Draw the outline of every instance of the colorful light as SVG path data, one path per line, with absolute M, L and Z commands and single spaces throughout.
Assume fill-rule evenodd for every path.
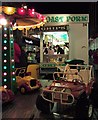
M 6 61 L 8 60 L 4 60 L 4 63 L 8 62 Z
M 13 41 L 10 42 L 13 43 Z
M 5 69 L 7 69 L 7 66 L 2 67 Z
M 13 62 L 14 62 L 14 59 L 10 60 Z
M 3 73 L 5 77 L 7 74 L 6 72 Z
M 16 8 L 12 7 L 3 7 L 4 14 L 5 13 L 9 15 L 13 15 L 16 11 Z
M 14 69 L 15 67 L 13 64 L 12 68 Z
M 8 79 L 4 79 L 4 82 L 8 81 L 6 80 Z
M 7 56 L 6 52 L 5 54 L 4 52 L 4 56 Z
M 7 42 L 7 40 L 4 40 L 5 45 Z
M 7 50 L 7 48 L 8 47 L 4 46 L 4 50 Z
M 4 34 L 4 37 L 7 37 L 7 34 Z
M 14 78 L 11 80 L 15 81 L 17 79 Z
M 5 90 L 7 87 L 7 85 L 4 85 Z
M 17 12 L 18 12 L 19 15 L 25 15 L 26 13 L 25 9 L 23 8 L 18 8 Z
M 35 11 L 34 13 L 34 9 L 30 10 L 32 9 L 28 9 L 28 12 L 29 16 L 34 17 Z
M 0 25 L 7 25 L 7 20 L 5 18 L 1 18 L 0 21 Z
M 4 29 L 5 30 L 7 30 L 6 26 Z
M 15 72 L 12 72 L 13 75 L 15 75 Z
M 41 19 L 42 15 L 41 14 L 37 14 L 37 18 L 40 19 Z

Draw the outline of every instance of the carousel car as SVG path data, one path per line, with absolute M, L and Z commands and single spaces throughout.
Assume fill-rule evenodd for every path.
M 36 105 L 37 109 L 43 112 L 44 113 L 49 113 L 54 111 L 55 104 L 60 105 L 58 106 L 63 106 L 64 110 L 64 114 L 67 112 L 68 115 L 70 112 L 68 114 L 68 109 L 70 108 L 74 108 L 74 112 L 73 117 L 74 117 L 84 120 L 82 119 L 87 119 L 92 117 L 93 111 L 92 97 L 91 97 L 93 86 L 95 82 L 93 75 L 92 68 L 92 66 L 88 65 L 71 65 L 67 64 L 64 68 L 64 71 L 58 72 L 54 72 L 53 75 L 54 80 L 53 81 L 50 85 L 44 88 L 43 89 L 41 94 L 39 95 L 38 96 L 36 100 Z M 56 107 L 59 109 L 55 112 L 59 111 L 60 115 L 61 113 L 61 108 Z M 70 110 L 71 112 L 71 109 Z
M 38 89 L 41 87 L 41 84 L 39 80 L 32 77 L 31 78 L 31 73 L 30 72 L 26 72 L 26 68 L 17 68 L 16 71 L 16 76 L 17 88 L 19 89 L 20 93 L 24 94 L 33 90 Z
M 7 89 L 6 89 L 2 86 L 0 86 L 0 101 L 2 101 L 3 105 L 5 103 L 12 102 L 15 98 L 15 96 L 13 92 L 11 91 L 13 90 Z

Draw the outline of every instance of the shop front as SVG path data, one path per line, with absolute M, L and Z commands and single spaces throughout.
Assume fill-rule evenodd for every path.
M 58 62 L 62 65 L 63 64 L 64 66 L 64 61 L 68 60 L 69 59 L 80 59 L 84 60 L 85 64 L 88 64 L 88 33 L 89 15 L 87 14 L 44 14 L 46 17 L 47 22 L 41 29 L 42 33 L 40 39 L 40 57 L 41 55 L 40 62 L 40 72 L 42 73 L 46 73 L 45 71 L 49 70 L 48 71 L 48 73 L 54 72 L 51 70 L 54 69 L 57 62 Z M 68 49 L 68 51 L 67 56 L 64 52 L 64 54 L 60 53 L 57 53 L 57 49 L 56 47 L 56 52 L 53 54 L 44 53 L 44 49 L 50 47 L 51 45 L 53 49 L 54 48 L 58 45 L 64 50 L 65 49 L 64 47 L 65 45 Z

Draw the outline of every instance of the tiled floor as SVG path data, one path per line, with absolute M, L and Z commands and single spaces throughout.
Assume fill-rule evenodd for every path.
M 17 120 L 17 118 L 21 118 L 19 119 L 21 120 L 22 118 L 26 118 L 27 120 L 27 118 L 31 120 L 35 119 L 36 120 L 36 118 L 40 118 L 42 120 L 50 120 L 55 119 L 64 120 L 69 120 L 65 118 L 60 119 L 62 118 L 59 117 L 61 116 L 55 117 L 52 115 L 48 115 L 44 114 L 37 110 L 35 103 L 37 97 L 40 93 L 40 91 L 33 91 L 32 93 L 24 95 L 22 95 L 19 93 L 16 94 L 16 98 L 14 102 L 3 106 L 2 115 L 3 120 L 5 118 L 7 120 L 9 118 L 16 118 L 15 120 Z M 98 120 L 98 110 L 97 106 L 94 110 L 93 119 L 91 120 Z M 44 88 L 47 84 L 47 86 L 53 81 L 49 80 L 51 81 L 45 80 L 41 80 L 41 82 Z

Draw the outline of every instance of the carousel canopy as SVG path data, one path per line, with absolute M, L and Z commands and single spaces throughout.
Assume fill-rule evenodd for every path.
M 13 30 L 17 29 L 21 30 L 25 29 L 24 28 L 28 30 L 28 29 L 33 28 L 33 29 L 38 28 L 39 28 L 45 24 L 46 20 L 45 16 L 44 16 L 41 14 L 37 12 L 36 13 L 34 9 L 28 9 L 23 7 L 19 8 L 12 7 L 6 6 L 1 6 L 0 9 L 0 13 L 4 15 L 5 17 L 6 18 L 11 22 L 9 23 L 13 25 Z

